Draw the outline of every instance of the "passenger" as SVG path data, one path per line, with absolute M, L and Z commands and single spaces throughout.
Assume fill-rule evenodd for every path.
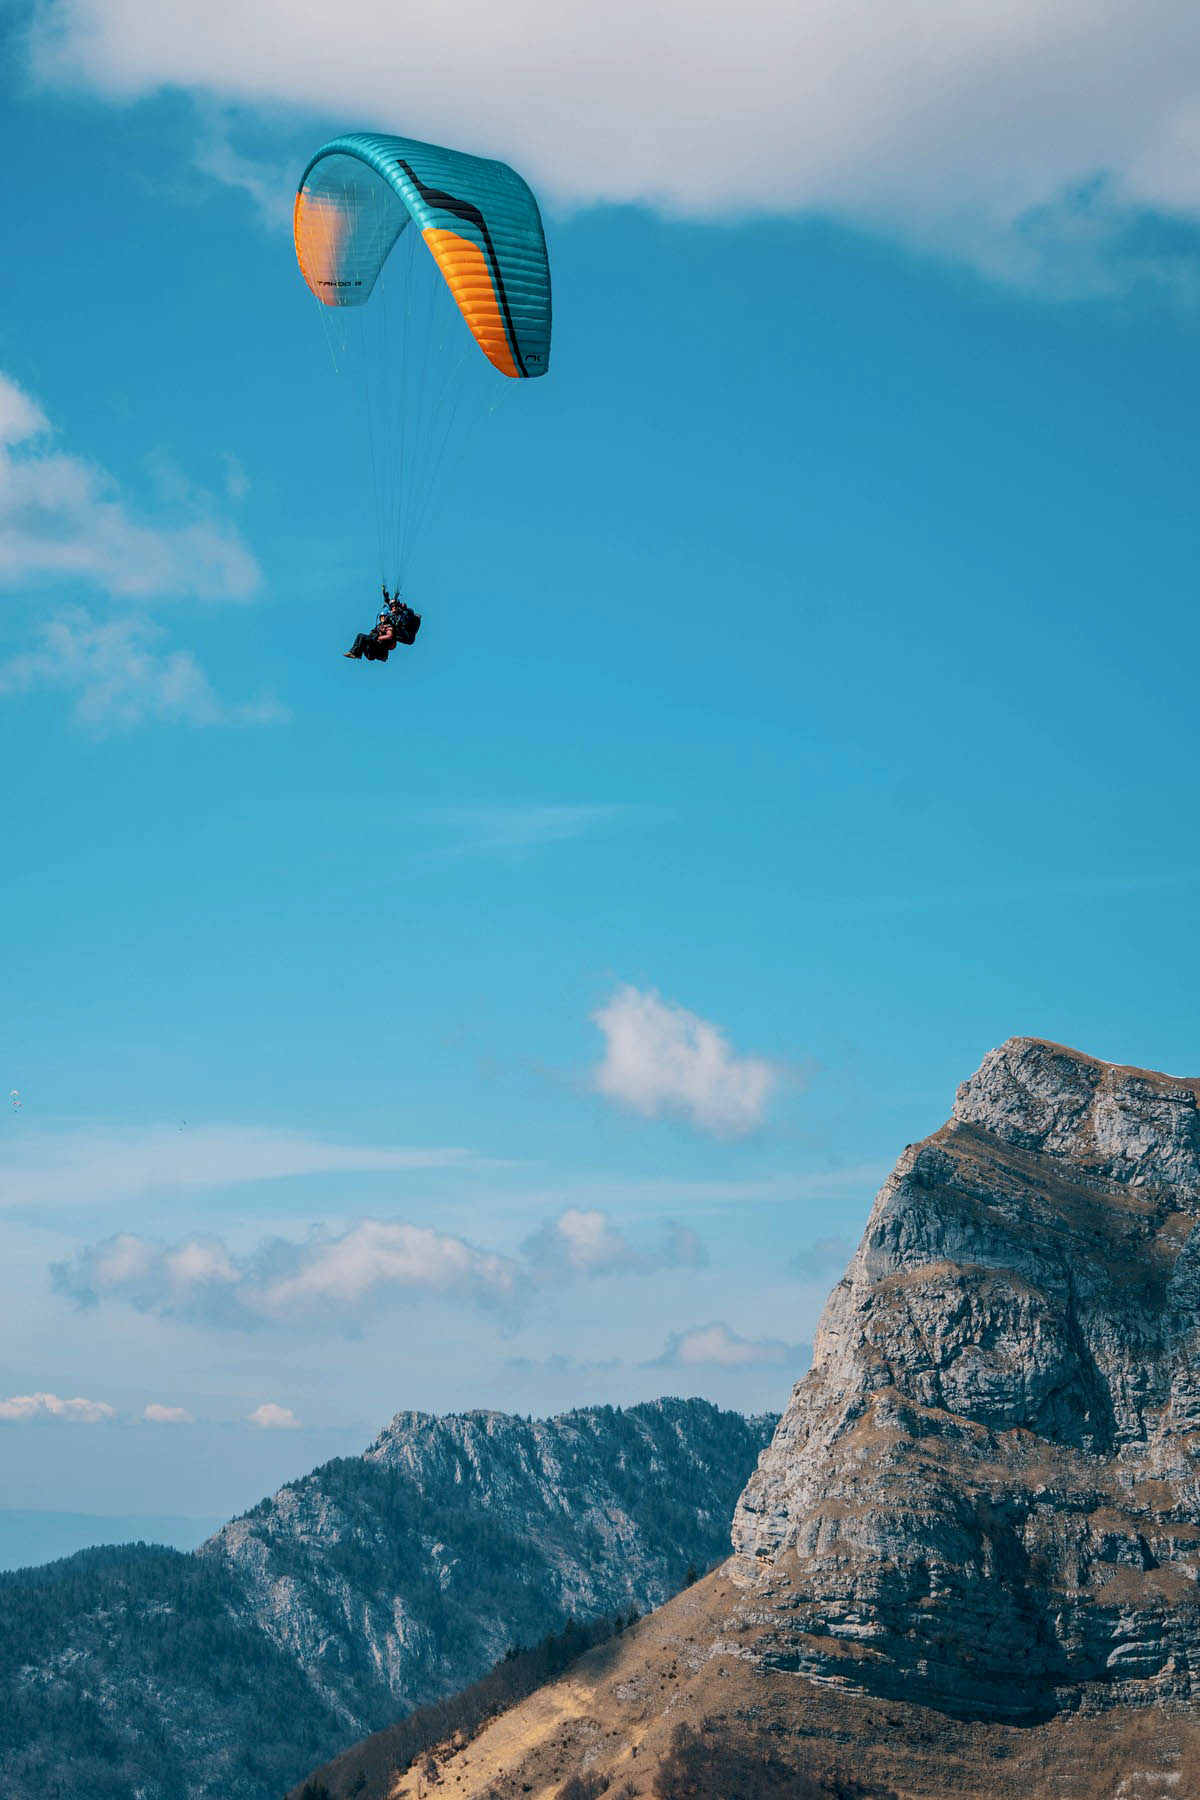
M 351 648 L 344 654 L 346 658 L 362 659 L 385 662 L 396 642 L 396 630 L 390 610 L 386 608 L 379 613 L 376 625 L 370 633 L 358 633 Z

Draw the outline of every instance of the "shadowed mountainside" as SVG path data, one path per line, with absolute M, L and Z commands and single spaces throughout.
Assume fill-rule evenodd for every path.
M 535 1643 L 566 1620 L 655 1605 L 680 1585 L 690 1564 L 703 1568 L 724 1554 L 734 1502 L 775 1422 L 720 1411 L 706 1402 L 666 1399 L 623 1410 L 601 1406 L 537 1422 L 490 1412 L 446 1417 L 401 1413 L 363 1456 L 328 1463 L 232 1523 L 190 1556 L 144 1545 L 89 1551 L 43 1568 L 0 1576 L 0 1770 L 5 1800 L 76 1800 L 273 1800 L 315 1762 L 417 1705 L 451 1694 L 481 1676 L 516 1642 Z

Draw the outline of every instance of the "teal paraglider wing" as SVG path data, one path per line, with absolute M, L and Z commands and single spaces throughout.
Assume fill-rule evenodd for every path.
M 400 137 L 355 133 L 332 140 L 317 152 L 304 172 L 295 203 L 295 244 L 300 269 L 311 291 L 329 307 L 365 304 L 398 237 L 411 222 L 419 229 L 480 349 L 497 369 L 513 378 L 541 376 L 548 369 L 551 328 L 550 276 L 541 216 L 531 189 L 509 165 Z

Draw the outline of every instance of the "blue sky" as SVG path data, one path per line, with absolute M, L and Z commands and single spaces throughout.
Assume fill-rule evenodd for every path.
M 0 1505 L 35 1511 L 223 1515 L 324 1456 L 357 1448 L 399 1407 L 549 1409 L 677 1391 L 748 1407 L 782 1406 L 828 1291 L 897 1152 L 947 1117 L 955 1086 L 1008 1034 L 1041 1033 L 1113 1059 L 1195 1070 L 1195 423 L 1198 396 L 1195 194 L 1166 122 L 1194 91 L 1194 60 L 1162 54 L 1122 88 L 1120 29 L 1088 51 L 1126 106 L 1083 116 L 1057 104 L 1039 28 L 1002 64 L 992 42 L 953 45 L 929 144 L 905 156 L 930 108 L 921 70 L 907 67 L 891 103 L 823 140 L 750 107 L 716 44 L 651 132 L 619 133 L 597 107 L 529 112 L 516 67 L 509 111 L 478 112 L 407 71 L 384 100 L 372 40 L 340 62 L 301 20 L 283 68 L 196 39 L 187 20 L 80 1 L 5 17 L 6 276 L 0 302 L 0 726 L 6 763 L 0 1088 L 19 1090 L 0 1137 Z M 371 616 L 379 576 L 362 439 L 295 265 L 286 224 L 294 179 L 323 138 L 361 122 L 520 159 L 545 196 L 556 305 L 552 374 L 504 397 L 446 478 L 451 540 L 430 538 L 411 571 L 423 636 L 385 670 L 346 663 L 339 653 Z M 724 88 L 733 166 L 763 197 L 747 209 L 694 170 L 706 80 Z M 583 71 L 588 49 L 545 14 L 544 54 Z M 1013 124 L 984 131 L 972 109 L 991 69 Z M 829 56 L 847 48 L 818 12 Z

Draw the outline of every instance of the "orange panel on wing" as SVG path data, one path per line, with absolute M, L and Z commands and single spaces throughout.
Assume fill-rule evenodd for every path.
M 514 361 L 494 284 L 483 251 L 473 242 L 449 230 L 430 227 L 423 230 L 423 235 L 472 333 L 490 362 L 508 377 L 519 378 L 520 373 Z
M 296 196 L 294 211 L 294 234 L 297 259 L 303 276 L 311 291 L 327 306 L 339 305 L 338 278 L 342 253 L 348 233 L 348 220 L 340 207 L 328 198 L 310 196 L 302 189 Z

